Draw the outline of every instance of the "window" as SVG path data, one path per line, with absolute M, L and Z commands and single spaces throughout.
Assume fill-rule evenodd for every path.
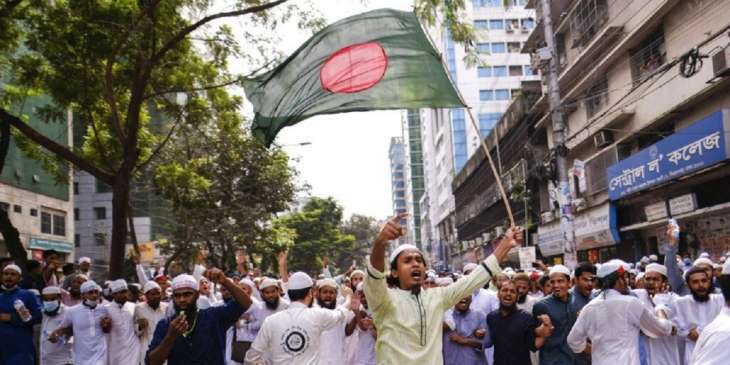
M 96 179 L 96 192 L 99 193 L 107 193 L 112 191 L 112 190 L 111 186 L 98 179 Z
M 37 209 L 30 209 L 30 215 L 34 217 L 38 216 L 38 212 Z
M 10 204 L 9 204 L 5 202 L 0 202 L 0 209 L 4 210 L 4 211 L 8 212 L 10 208 Z
M 502 113 L 481 113 L 478 115 L 480 134 L 482 138 L 484 138 L 489 135 L 490 131 L 495 127 L 501 117 Z
M 479 66 L 477 69 L 478 73 L 478 77 L 491 77 L 492 75 L 492 68 L 489 66 Z
M 520 29 L 520 24 L 519 19 L 507 19 L 506 22 L 506 27 L 508 32 L 518 30 Z
M 489 101 L 494 100 L 494 94 L 493 90 L 481 90 L 480 89 L 479 94 L 480 101 Z
M 495 90 L 495 100 L 509 100 L 510 98 L 510 93 L 508 89 L 497 89 L 499 90 Z
M 494 30 L 500 30 L 504 29 L 504 20 L 500 19 L 491 19 L 493 20 L 489 20 L 489 29 Z
M 523 74 L 523 67 L 521 66 L 509 66 L 509 75 L 512 76 L 522 76 Z
M 527 0 L 515 0 L 515 4 L 518 6 L 525 6 Z
M 493 76 L 496 77 L 506 77 L 507 75 L 507 66 L 494 66 L 493 71 Z
M 608 186 L 606 169 L 611 166 L 617 163 L 617 150 L 615 146 L 609 148 L 597 156 L 586 163 L 586 172 L 585 172 L 588 194 L 592 195 L 606 190 Z
M 96 207 L 94 208 L 95 218 L 97 220 L 102 220 L 106 219 L 106 211 L 105 207 Z
M 505 48 L 505 43 L 500 42 L 498 43 L 491 43 L 491 53 L 494 54 L 498 54 L 505 53 L 506 49 Z
M 508 52 L 511 53 L 520 53 L 521 49 L 521 46 L 519 42 L 508 42 L 507 44 Z
M 74 246 L 76 247 L 80 247 L 80 236 L 79 234 L 75 234 L 74 237 Z
M 502 2 L 504 0 L 482 0 L 483 3 L 486 3 L 487 6 L 496 7 L 500 7 L 503 5 Z
M 587 92 L 586 97 L 584 101 L 586 109 L 587 117 L 590 118 L 594 115 L 608 103 L 608 85 L 607 78 L 604 76 L 596 82 Z
M 574 36 L 574 43 L 572 46 L 578 47 L 587 45 L 591 40 L 602 28 L 607 23 L 608 17 L 607 3 L 606 0 L 581 0 L 576 7 L 571 18 L 571 31 Z
M 94 236 L 94 241 L 96 246 L 105 246 L 106 242 L 106 234 L 102 233 L 95 233 Z
M 13 210 L 15 213 L 22 214 L 22 206 L 18 205 L 14 205 L 13 208 Z
M 401 198 L 403 198 L 405 196 L 405 192 L 403 191 L 397 191 L 396 193 L 396 197 Z
M 491 52 L 489 43 L 478 43 L 477 46 L 477 51 L 480 53 L 489 53 Z
M 522 27 L 525 29 L 531 30 L 532 29 L 535 27 L 535 23 L 533 19 L 531 18 L 527 18 L 522 20 Z
M 535 75 L 534 70 L 528 65 L 524 65 L 523 68 L 523 72 L 525 76 Z
M 635 84 L 639 82 L 652 72 L 662 66 L 666 61 L 666 53 L 663 30 L 660 28 L 642 41 L 639 47 L 630 51 L 630 58 L 632 77 Z
M 489 28 L 489 22 L 486 20 L 475 20 L 474 23 L 474 27 L 479 30 L 485 30 Z
M 53 235 L 60 236 L 65 236 L 66 234 L 66 220 L 64 215 L 53 214 Z
M 80 213 L 78 208 L 75 208 L 74 211 L 74 221 L 79 221 L 80 219 Z
M 73 185 L 73 189 L 74 195 L 78 195 L 79 193 L 79 184 L 78 182 L 74 182 Z
M 518 97 L 520 95 L 521 91 L 520 89 L 512 89 L 511 91 L 511 95 L 512 99 L 514 99 Z
M 45 234 L 52 234 L 52 215 L 49 213 L 45 212 L 41 212 L 41 232 Z

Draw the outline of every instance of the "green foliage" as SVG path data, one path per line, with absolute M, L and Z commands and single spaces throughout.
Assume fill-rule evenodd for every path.
M 375 218 L 357 214 L 353 214 L 350 218 L 343 223 L 341 229 L 346 234 L 352 235 L 355 239 L 353 250 L 348 252 L 343 253 L 336 258 L 337 265 L 342 268 L 351 266 L 352 260 L 357 260 L 361 266 L 366 256 L 369 252 L 371 246 L 379 232 L 379 227 Z
M 296 236 L 290 249 L 288 266 L 290 271 L 304 271 L 314 275 L 321 273 L 322 267 L 321 258 L 325 256 L 336 257 L 344 253 L 352 251 L 355 241 L 355 236 L 345 233 L 341 230 L 343 209 L 332 197 L 326 198 L 312 197 L 299 212 L 290 213 L 280 217 L 273 222 L 274 227 L 286 227 L 296 232 Z

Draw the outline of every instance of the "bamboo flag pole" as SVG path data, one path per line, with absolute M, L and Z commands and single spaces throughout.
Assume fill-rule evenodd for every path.
M 471 108 L 466 108 L 468 113 L 471 124 L 474 129 L 479 137 L 481 144 L 482 149 L 485 154 L 490 167 L 493 174 L 496 180 L 497 185 L 509 219 L 511 226 L 515 226 L 515 222 L 510 203 L 502 182 L 501 177 L 495 166 L 494 162 L 492 158 L 488 147 L 486 143 L 486 139 L 481 137 L 480 131 L 472 112 Z

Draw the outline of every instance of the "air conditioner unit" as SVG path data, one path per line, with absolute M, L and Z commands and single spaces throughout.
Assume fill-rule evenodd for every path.
M 602 148 L 607 146 L 613 143 L 614 141 L 612 132 L 605 130 L 601 130 L 595 135 L 594 136 L 594 146 L 597 148 Z
M 730 53 L 727 52 L 727 49 L 723 49 L 712 56 L 713 68 L 713 74 L 715 78 L 725 77 L 730 76 Z

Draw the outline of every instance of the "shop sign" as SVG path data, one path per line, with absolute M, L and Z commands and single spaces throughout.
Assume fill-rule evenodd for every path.
M 562 254 L 565 240 L 561 230 L 559 221 L 556 221 L 549 224 L 538 226 L 537 244 L 540 249 L 542 255 L 548 257 Z
M 730 158 L 730 109 L 723 109 L 717 111 L 697 122 L 676 132 L 672 135 L 607 168 L 609 199 L 615 200 L 650 187 L 710 166 Z
M 689 194 L 683 195 L 669 200 L 670 211 L 672 215 L 677 215 L 692 212 L 697 209 L 696 196 L 693 192 Z
M 661 201 L 653 204 L 648 205 L 644 207 L 644 211 L 647 219 L 647 221 L 651 221 L 664 218 L 668 216 L 667 206 L 665 201 Z
M 518 253 L 521 270 L 527 270 L 532 268 L 532 264 L 536 261 L 536 252 L 534 246 L 530 246 L 526 247 L 522 247 L 518 248 Z
M 60 252 L 67 253 L 71 253 L 73 250 L 73 243 L 69 242 L 52 240 L 34 237 L 30 237 L 30 243 L 29 248 L 32 249 L 47 251 L 45 250 L 52 250 L 50 249 Z
M 582 250 L 613 245 L 619 243 L 619 236 L 616 224 L 616 208 L 608 202 L 602 205 L 583 212 L 574 217 L 574 228 L 576 240 L 576 249 Z

